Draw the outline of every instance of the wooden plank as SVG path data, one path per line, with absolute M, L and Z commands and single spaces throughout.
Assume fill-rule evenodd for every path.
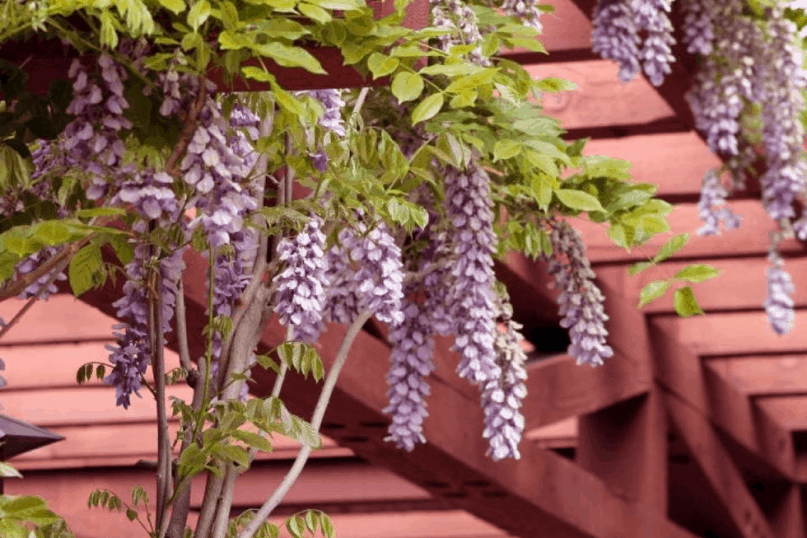
M 586 145 L 584 155 L 606 155 L 610 157 L 628 160 L 632 165 L 630 171 L 635 182 L 646 182 L 658 185 L 657 196 L 666 196 L 699 195 L 704 172 L 717 167 L 722 163 L 708 148 L 694 130 L 681 133 L 631 136 L 625 138 L 593 140 Z
M 637 507 L 613 495 L 601 481 L 560 456 L 527 444 L 522 445 L 522 459 L 494 464 L 485 456 L 487 442 L 482 437 L 482 413 L 477 402 L 469 400 L 462 391 L 444 382 L 433 383 L 425 434 L 429 442 L 408 454 L 382 441 L 388 420 L 380 411 L 386 404 L 386 362 L 382 358 L 388 356 L 389 346 L 362 332 L 354 345 L 352 353 L 332 397 L 323 431 L 369 461 L 383 465 L 416 484 L 421 485 L 504 530 L 522 535 L 573 538 L 577 536 L 691 536 L 667 520 L 665 513 Z M 190 253 L 186 257 L 186 287 L 190 332 L 195 335 L 204 322 L 204 261 Z M 318 392 L 313 383 L 292 374 L 284 386 L 283 395 L 289 408 L 303 416 L 309 416 Z M 318 344 L 327 369 L 332 363 L 344 328 L 331 325 Z M 87 293 L 81 298 L 103 309 L 109 307 L 105 298 L 116 291 L 110 286 Z M 282 339 L 284 331 L 277 323 L 270 323 L 261 337 L 262 346 L 273 346 Z M 271 388 L 272 375 L 259 371 L 255 373 L 258 394 L 263 394 Z M 192 356 L 198 356 L 198 350 L 192 349 Z M 194 346 L 198 346 L 198 339 L 191 339 Z
M 651 337 L 656 355 L 656 374 L 658 382 L 665 388 L 676 395 L 736 442 L 757 465 L 756 471 L 773 479 L 790 480 L 795 473 L 795 459 L 792 442 L 789 433 L 762 409 L 755 408 L 749 397 L 741 393 L 735 386 L 718 375 L 703 367 L 698 356 L 683 342 L 678 339 L 675 331 L 677 319 L 667 318 L 654 318 L 651 322 Z
M 543 105 L 548 115 L 561 121 L 564 129 L 619 126 L 617 125 L 647 123 L 676 116 L 673 111 L 648 82 L 640 78 L 626 84 L 621 83 L 617 76 L 618 67 L 612 62 L 607 60 L 589 60 L 570 63 L 543 63 L 524 66 L 533 78 L 556 77 L 572 81 L 577 85 L 577 89 L 555 94 L 543 94 Z
M 769 513 L 769 519 L 773 530 L 777 538 L 803 538 L 807 537 L 807 527 L 805 521 L 804 498 L 802 486 L 795 484 L 783 486 L 785 490 L 784 496 L 777 500 L 776 504 Z
M 99 424 L 94 423 L 71 426 L 50 426 L 50 430 L 66 438 L 64 440 L 21 455 L 11 460 L 19 470 L 58 469 L 107 466 L 113 467 L 134 465 L 139 460 L 156 460 L 157 438 L 156 422 Z M 276 436 L 273 440 L 274 451 L 270 454 L 262 453 L 258 455 L 259 459 L 294 459 L 300 446 L 296 441 L 280 436 Z M 312 458 L 323 458 L 348 457 L 353 455 L 352 451 L 338 446 L 333 440 L 323 436 L 323 448 L 312 452 Z M 172 439 L 178 429 L 178 421 L 170 420 L 169 431 Z
M 722 272 L 719 276 L 703 284 L 694 284 L 693 288 L 700 304 L 710 317 L 713 310 L 762 310 L 767 294 L 767 270 L 770 266 L 765 257 L 759 256 L 727 259 L 703 260 Z M 693 260 L 682 261 L 674 258 L 656 267 L 648 269 L 632 277 L 628 275 L 626 267 L 611 270 L 604 268 L 598 269 L 598 276 L 603 279 L 614 280 L 637 305 L 640 291 L 646 284 L 655 280 L 670 278 L 683 268 L 697 262 Z M 807 281 L 807 258 L 788 258 L 784 263 L 796 286 Z M 643 307 L 644 314 L 674 314 L 673 294 L 670 290 L 662 297 Z M 807 306 L 807 294 L 798 292 L 791 295 L 797 308 Z
M 105 347 L 109 342 L 82 342 L 62 344 L 39 345 L 29 344 L 0 347 L 0 355 L 7 365 L 3 375 L 9 383 L 3 394 L 22 389 L 30 389 L 35 390 L 65 388 L 77 388 L 76 373 L 80 366 L 89 362 L 99 362 L 108 363 L 110 353 Z M 83 303 L 78 303 L 75 309 L 68 311 L 59 309 L 60 304 L 49 310 L 52 316 L 61 319 L 67 319 L 80 308 L 95 310 Z M 167 348 L 165 352 L 166 368 L 173 369 L 179 366 L 178 354 Z M 23 318 L 20 323 L 20 331 L 37 330 L 30 325 L 37 321 Z M 84 386 L 94 386 L 103 385 L 102 381 L 94 378 Z M 154 379 L 150 368 L 145 375 L 148 380 Z M 107 366 L 106 373 L 111 370 Z
M 729 232 L 724 231 L 718 236 L 693 237 L 688 245 L 678 252 L 681 258 L 711 260 L 721 258 L 738 258 L 752 256 L 767 256 L 769 245 L 768 231 L 773 230 L 778 226 L 767 215 L 759 202 L 751 200 L 730 201 L 727 206 L 745 219 L 742 226 Z M 574 219 L 572 224 L 583 236 L 587 246 L 587 255 L 590 261 L 596 265 L 644 261 L 655 255 L 659 247 L 674 234 L 686 232 L 693 233 L 702 226 L 698 210 L 697 203 L 681 203 L 666 217 L 672 231 L 668 234 L 660 234 L 641 247 L 635 248 L 628 252 L 614 245 L 607 234 L 607 227 L 584 219 Z M 781 242 L 781 251 L 786 254 L 800 254 L 804 252 L 804 246 L 794 239 Z
M 777 421 L 784 428 L 791 431 L 807 431 L 807 394 L 800 395 L 774 396 L 766 396 L 754 398 L 755 404 L 765 411 Z M 802 387 L 801 393 L 807 392 L 807 387 Z
M 764 514 L 747 488 L 740 472 L 734 464 L 730 455 L 719 439 L 712 427 L 704 418 L 702 414 L 672 393 L 667 393 L 665 401 L 671 421 L 687 446 L 691 456 L 697 463 L 713 490 L 722 502 L 722 509 L 728 513 L 740 532 L 743 538 L 773 538 L 774 534 L 767 521 Z
M 536 444 L 539 448 L 572 448 L 577 445 L 578 433 L 578 417 L 571 417 L 552 424 L 532 429 L 526 430 L 524 434 L 524 438 L 529 440 Z
M 87 340 L 98 340 L 107 341 L 112 339 L 112 325 L 119 323 L 113 316 L 103 314 L 96 309 L 86 307 L 71 295 L 57 294 L 44 301 L 37 302 L 24 316 L 25 324 L 13 327 L 0 342 L 0 347 L 19 344 L 41 344 L 51 342 L 81 342 Z M 15 298 L 0 302 L 0 316 L 8 322 L 26 302 Z M 54 310 L 61 312 L 70 312 L 65 316 L 52 316 Z M 117 300 L 116 296 L 112 301 Z
M 659 323 L 663 323 L 679 343 L 701 356 L 763 355 L 775 354 L 800 354 L 807 350 L 807 331 L 802 330 L 807 324 L 807 311 L 796 309 L 794 327 L 787 335 L 778 335 L 771 329 L 764 310 L 753 312 L 712 313 L 702 317 L 682 318 L 671 316 L 658 316 Z
M 575 461 L 582 467 L 603 479 L 611 491 L 623 498 L 654 507 L 658 511 L 666 511 L 668 487 L 667 480 L 667 418 L 657 389 L 646 394 L 579 417 L 579 440 L 576 446 Z
M 528 367 L 527 396 L 524 400 L 522 412 L 526 419 L 528 429 L 553 423 L 563 419 L 596 411 L 648 391 L 652 381 L 646 369 L 637 368 L 636 364 L 621 353 L 617 353 L 602 366 L 595 368 L 588 366 L 578 366 L 573 358 L 565 356 L 545 360 Z
M 727 379 L 742 392 L 750 396 L 781 395 L 790 395 L 807 392 L 807 362 L 804 355 L 784 355 L 780 356 L 750 356 L 723 358 L 712 358 L 705 361 L 706 367 Z

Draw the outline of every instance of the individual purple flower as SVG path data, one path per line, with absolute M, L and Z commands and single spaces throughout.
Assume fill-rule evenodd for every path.
M 763 303 L 772 329 L 779 335 L 783 335 L 789 332 L 795 321 L 794 302 L 790 296 L 795 290 L 790 276 L 783 268 L 784 262 L 775 244 L 772 244 L 767 261 L 772 265 L 767 270 L 767 279 L 768 295 Z
M 503 330 L 496 330 L 494 342 L 501 374 L 499 378 L 488 380 L 482 387 L 482 406 L 485 416 L 485 427 L 482 435 L 488 439 L 490 444 L 487 454 L 496 461 L 509 457 L 519 460 L 520 454 L 518 448 L 525 426 L 525 420 L 520 411 L 523 400 L 527 393 L 526 384 L 527 375 L 524 365 L 526 357 L 520 343 L 523 337 L 518 330 L 523 326 L 512 319 L 512 306 L 501 298 L 497 298 L 496 309 Z
M 338 242 L 328 249 L 326 256 L 326 276 L 328 284 L 325 291 L 326 295 L 323 311 L 323 317 L 330 321 L 348 325 L 360 314 L 361 302 L 356 289 L 355 271 L 350 262 L 346 245 L 355 241 L 355 233 L 349 228 L 343 228 L 338 235 Z
M 619 77 L 622 82 L 628 82 L 637 76 L 640 70 L 640 59 L 639 48 L 640 40 L 636 20 L 636 16 L 629 1 L 621 0 L 598 0 L 592 19 L 592 50 L 604 58 L 616 61 L 619 65 Z
M 310 156 L 311 162 L 315 169 L 317 169 L 320 173 L 324 173 L 328 167 L 329 159 L 327 153 L 321 150 L 320 150 Z
M 683 30 L 683 42 L 687 47 L 687 52 L 706 56 L 712 53 L 715 36 L 713 21 L 715 17 L 715 11 L 716 7 L 713 1 L 688 0 L 683 3 L 685 12 Z
M 382 411 L 392 415 L 392 422 L 389 427 L 389 436 L 384 439 L 395 442 L 398 447 L 409 451 L 413 450 L 416 444 L 426 442 L 422 430 L 423 421 L 427 415 L 425 397 L 431 392 L 425 379 L 434 369 L 433 352 L 434 348 L 433 327 L 430 314 L 424 305 L 404 300 L 403 313 L 403 321 L 392 329 L 387 339 L 392 346 L 390 357 L 391 366 L 386 378 L 390 387 L 387 393 L 390 404 Z
M 48 299 L 52 294 L 59 293 L 55 281 L 66 281 L 68 276 L 61 272 L 56 276 L 54 282 L 49 283 L 52 277 L 52 271 L 45 274 L 25 288 L 19 295 L 19 299 L 27 299 L 37 296 L 41 299 Z M 60 250 L 56 247 L 46 247 L 22 260 L 16 265 L 17 277 L 21 278 L 37 269 L 42 264 L 56 255 Z
M 604 296 L 593 280 L 595 275 L 585 255 L 585 246 L 579 233 L 565 222 L 559 222 L 552 228 L 551 239 L 553 254 L 548 260 L 548 273 L 555 277 L 556 286 L 561 292 L 557 300 L 560 306 L 561 327 L 569 329 L 570 344 L 567 353 L 576 359 L 577 364 L 602 365 L 604 360 L 613 356 L 613 351 L 606 341 L 607 331 L 603 323 L 609 319 L 603 308 Z
M 542 25 L 539 19 L 542 12 L 537 6 L 539 2 L 535 0 L 504 0 L 502 4 L 501 9 L 508 15 L 516 17 L 525 25 L 539 32 L 542 32 Z
M 710 170 L 705 174 L 698 204 L 700 217 L 704 224 L 696 233 L 701 236 L 719 234 L 719 222 L 722 220 L 727 230 L 731 230 L 741 225 L 742 219 L 725 206 L 727 192 L 715 170 Z
M 323 318 L 323 307 L 325 300 L 325 287 L 328 283 L 325 271 L 325 258 L 324 253 L 325 237 L 321 231 L 322 219 L 315 214 L 300 233 L 290 238 L 284 237 L 278 245 L 278 253 L 285 266 L 275 280 L 276 293 L 275 300 L 275 310 L 282 324 L 288 327 L 293 327 L 292 340 L 314 344 L 324 327 Z
M 453 294 L 447 301 L 451 309 L 451 317 L 457 322 L 454 328 L 455 340 L 452 349 L 460 353 L 461 358 L 458 368 L 458 375 L 476 384 L 481 384 L 500 375 L 493 346 L 494 314 L 493 304 L 494 298 L 493 286 L 495 279 L 493 272 L 493 258 L 496 248 L 496 239 L 493 229 L 489 178 L 485 172 L 476 162 L 472 161 L 465 172 L 449 166 L 445 171 L 445 197 L 448 217 L 453 228 L 451 232 L 454 262 L 451 271 Z

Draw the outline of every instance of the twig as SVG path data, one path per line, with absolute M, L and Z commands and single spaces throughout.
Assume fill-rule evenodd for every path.
M 60 251 L 54 256 L 47 260 L 33 271 L 27 274 L 15 283 L 11 284 L 0 291 L 0 301 L 19 295 L 23 291 L 34 282 L 49 272 L 61 262 L 67 259 L 67 263 L 77 251 L 89 242 L 89 237 L 76 242 L 72 243 Z M 59 272 L 65 268 L 63 267 Z
M 194 538 L 208 538 L 210 535 L 210 529 L 217 507 L 217 503 L 223 484 L 223 478 L 217 477 L 211 473 L 208 476 L 205 493 L 200 514 L 198 520 Z
M 177 289 L 175 309 L 175 313 L 177 329 L 177 336 L 179 356 L 181 366 L 187 371 L 190 377 L 193 367 L 191 362 L 188 344 L 188 338 L 186 314 L 186 310 L 183 279 L 180 278 L 177 285 Z
M 185 121 L 185 126 L 180 136 L 176 146 L 166 162 L 165 169 L 166 173 L 173 177 L 178 176 L 179 172 L 177 168 L 177 164 L 184 155 L 193 137 L 198 126 L 197 123 L 198 116 L 203 106 L 207 95 L 205 85 L 206 79 L 203 77 L 199 77 L 199 92 L 193 104 Z
M 360 92 L 355 105 L 348 122 L 348 131 L 351 132 L 354 130 L 356 122 L 358 121 L 359 115 L 367 96 L 369 92 L 369 87 L 363 87 Z
M 158 427 L 158 458 L 157 481 L 157 509 L 155 523 L 158 533 L 158 538 L 163 538 L 168 522 L 166 517 L 168 500 L 171 496 L 172 481 L 171 476 L 171 455 L 165 399 L 165 368 L 163 344 L 162 313 L 162 301 L 161 296 L 162 280 L 158 266 L 155 272 L 155 286 L 149 301 L 150 338 L 152 347 L 152 367 L 155 381 Z
M 348 353 L 355 338 L 372 315 L 371 311 L 363 311 L 348 328 L 347 332 L 342 342 L 335 361 L 327 377 L 313 414 L 311 424 L 315 431 L 319 431 L 326 409 L 340 372 L 347 358 Z M 259 510 L 256 515 L 244 529 L 238 538 L 252 538 L 261 524 L 281 502 L 299 476 L 312 450 L 309 445 L 304 445 L 299 452 L 291 468 L 281 483 L 270 497 Z

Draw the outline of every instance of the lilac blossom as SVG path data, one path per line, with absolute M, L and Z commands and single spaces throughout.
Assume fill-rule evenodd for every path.
M 389 405 L 382 411 L 392 415 L 392 422 L 389 427 L 389 435 L 385 440 L 394 441 L 398 447 L 409 451 L 413 450 L 416 444 L 425 442 L 422 430 L 423 421 L 427 415 L 425 397 L 431 392 L 425 379 L 435 368 L 433 357 L 434 346 L 433 329 L 430 313 L 424 305 L 403 300 L 403 321 L 391 330 L 388 340 L 392 346 L 390 357 L 391 366 L 386 378 L 390 387 L 388 393 Z
M 742 219 L 725 206 L 727 191 L 721 182 L 720 178 L 714 170 L 710 170 L 704 176 L 698 205 L 700 218 L 705 224 L 696 233 L 701 236 L 719 234 L 719 222 L 722 220 L 727 230 L 731 230 L 741 225 Z
M 636 16 L 632 8 L 631 2 L 623 0 L 598 0 L 592 19 L 592 50 L 604 58 L 616 61 L 619 65 L 619 77 L 622 82 L 627 82 L 636 77 L 640 70 L 639 31 L 636 22 Z
M 775 244 L 772 244 L 767 261 L 772 265 L 767 270 L 767 279 L 768 295 L 763 303 L 772 329 L 779 335 L 783 335 L 789 332 L 793 325 L 795 317 L 794 302 L 790 296 L 795 290 L 790 276 L 783 268 L 784 262 Z
M 278 246 L 279 259 L 285 262 L 285 267 L 275 279 L 276 292 L 275 309 L 282 325 L 293 328 L 292 339 L 301 342 L 314 343 L 324 328 L 322 319 L 325 294 L 324 288 L 328 284 L 325 269 L 325 237 L 321 231 L 323 220 L 317 216 L 312 216 L 305 228 L 298 234 L 291 238 L 283 237 Z
M 496 247 L 496 239 L 493 229 L 493 218 L 489 179 L 486 173 L 477 163 L 472 161 L 465 172 L 449 166 L 445 171 L 445 196 L 448 217 L 452 225 L 453 256 L 454 260 L 451 273 L 453 293 L 446 301 L 451 307 L 451 317 L 456 320 L 454 350 L 460 352 L 461 358 L 458 368 L 458 375 L 476 384 L 481 384 L 500 375 L 493 346 L 494 316 L 493 304 L 494 298 L 493 286 L 495 279 L 493 272 L 493 257 Z
M 495 461 L 508 457 L 516 459 L 521 458 L 518 448 L 525 426 L 525 420 L 520 411 L 523 400 L 527 393 L 525 382 L 527 375 L 524 365 L 526 357 L 520 343 L 523 337 L 518 330 L 523 326 L 512 319 L 512 305 L 497 296 L 496 310 L 503 329 L 495 332 L 494 344 L 501 373 L 500 377 L 488 380 L 482 387 L 482 406 L 485 416 L 485 427 L 482 435 L 488 439 L 490 444 L 487 454 Z
M 577 364 L 602 365 L 604 360 L 613 356 L 613 351 L 606 341 L 607 331 L 603 323 L 609 319 L 603 308 L 604 296 L 593 280 L 595 275 L 585 255 L 585 246 L 579 233 L 565 222 L 554 224 L 551 235 L 551 241 L 553 248 L 553 256 L 549 258 L 547 272 L 555 277 L 556 286 L 560 291 L 558 302 L 560 306 L 559 313 L 562 318 L 560 326 L 569 329 L 570 344 L 567 353 L 576 360 Z

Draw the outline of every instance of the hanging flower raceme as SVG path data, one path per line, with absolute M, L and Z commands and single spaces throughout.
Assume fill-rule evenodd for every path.
M 301 233 L 289 238 L 285 236 L 278 245 L 279 259 L 284 262 L 285 267 L 275 280 L 276 293 L 275 298 L 275 311 L 284 326 L 293 327 L 292 339 L 301 342 L 314 343 L 324 328 L 323 317 L 323 306 L 325 302 L 325 288 L 328 284 L 325 268 L 325 237 L 321 231 L 323 220 L 313 215 Z
M 336 89 L 324 89 L 306 92 L 320 102 L 323 106 L 325 110 L 323 115 L 318 122 L 322 127 L 341 137 L 346 135 L 345 125 L 342 114 L 345 103 L 342 97 L 342 90 Z
M 495 333 L 494 342 L 501 374 L 499 378 L 489 380 L 483 385 L 481 401 L 485 417 L 485 427 L 482 435 L 488 439 L 490 444 L 487 454 L 496 461 L 509 457 L 519 460 L 520 454 L 518 448 L 525 426 L 525 420 L 520 411 L 523 399 L 527 393 L 525 382 L 527 375 L 524 365 L 526 356 L 520 342 L 524 339 L 519 330 L 523 326 L 512 319 L 512 305 L 497 296 L 496 311 L 502 328 Z
M 330 249 L 327 255 L 327 270 L 328 286 L 326 293 L 324 316 L 326 320 L 349 324 L 364 310 L 371 310 L 378 320 L 393 326 L 402 322 L 401 301 L 403 297 L 403 273 L 402 252 L 383 223 L 368 232 L 365 224 L 360 222 L 355 230 L 345 227 L 338 235 L 339 243 Z
M 727 191 L 721 182 L 720 178 L 714 170 L 710 170 L 705 174 L 698 204 L 700 217 L 704 224 L 697 232 L 698 235 L 719 235 L 719 222 L 722 220 L 727 230 L 731 230 L 741 225 L 742 219 L 725 206 Z
M 19 299 L 27 299 L 38 296 L 41 299 L 47 299 L 53 294 L 58 293 L 55 281 L 66 281 L 68 276 L 61 272 L 52 281 L 52 272 L 49 272 L 39 278 L 24 289 L 19 295 Z M 46 261 L 50 259 L 60 251 L 57 247 L 47 247 L 29 256 L 20 262 L 15 267 L 18 279 L 34 271 Z
M 542 25 L 539 19 L 542 12 L 538 7 L 538 2 L 534 0 L 504 0 L 501 7 L 502 11 L 509 15 L 517 18 L 525 25 L 539 32 L 542 32 Z
M 606 341 L 607 331 L 603 323 L 609 319 L 603 308 L 604 296 L 593 280 L 595 275 L 585 255 L 585 246 L 579 233 L 565 222 L 555 224 L 550 235 L 554 253 L 548 260 L 548 273 L 555 277 L 556 286 L 561 292 L 557 300 L 560 306 L 559 313 L 562 317 L 560 325 L 569 330 L 570 343 L 567 353 L 576 359 L 577 364 L 602 365 L 604 360 L 613 356 L 613 351 Z
M 673 27 L 669 17 L 671 9 L 672 0 L 633 0 L 633 9 L 636 15 L 638 29 L 646 31 L 647 35 L 643 43 L 639 54 L 645 74 L 654 86 L 661 86 L 665 76 L 671 72 L 670 64 L 675 60 L 671 48 L 675 41 L 673 34 Z
M 430 313 L 424 305 L 404 299 L 402 311 L 404 320 L 390 331 L 388 340 L 392 346 L 390 354 L 390 369 L 386 378 L 390 387 L 388 393 L 389 405 L 382 411 L 392 415 L 392 422 L 389 427 L 389 436 L 384 440 L 393 441 L 400 448 L 410 451 L 419 443 L 424 443 L 425 439 L 422 432 L 422 424 L 427 415 L 425 397 L 431 392 L 425 379 L 435 368 L 433 357 L 434 348 L 433 329 Z
M 454 45 L 460 45 L 480 43 L 482 39 L 477 18 L 471 7 L 461 0 L 430 0 L 432 20 L 432 26 L 439 29 L 451 31 L 446 35 L 440 36 L 438 40 L 440 49 L 446 52 Z M 486 66 L 490 64 L 490 60 L 482 55 L 480 45 L 470 53 L 470 59 L 473 63 Z
M 768 295 L 764 302 L 764 306 L 772 329 L 779 335 L 783 335 L 789 332 L 793 325 L 795 319 L 794 302 L 790 296 L 795 290 L 790 276 L 783 268 L 784 263 L 775 241 L 773 242 L 769 253 L 768 260 L 771 265 L 767 270 L 767 279 Z
M 461 357 L 457 374 L 478 385 L 501 375 L 493 345 L 494 321 L 493 258 L 496 248 L 496 239 L 493 229 L 493 214 L 491 210 L 490 181 L 485 171 L 473 159 L 465 171 L 448 166 L 445 171 L 445 197 L 448 217 L 453 227 L 452 234 L 454 264 L 451 273 L 453 290 L 446 302 L 450 306 L 452 319 L 457 323 L 453 331 L 456 336 L 452 349 L 460 353 Z
M 630 2 L 626 0 L 598 0 L 592 19 L 593 30 L 592 35 L 592 50 L 604 58 L 616 61 L 619 65 L 619 78 L 626 83 L 636 77 L 640 70 L 639 36 L 635 13 Z

